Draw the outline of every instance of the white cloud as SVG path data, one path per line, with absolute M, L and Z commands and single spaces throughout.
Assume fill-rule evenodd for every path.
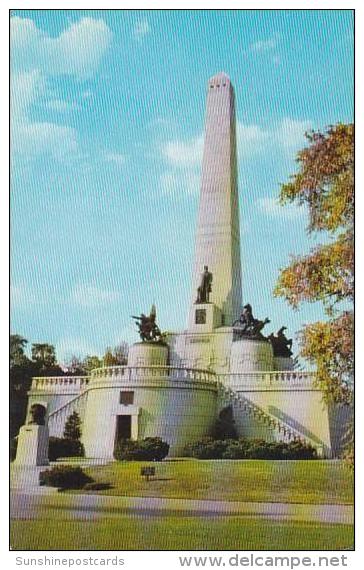
M 11 62 L 14 69 L 39 69 L 44 73 L 51 75 L 65 74 L 74 75 L 81 79 L 86 79 L 94 74 L 110 44 L 112 35 L 111 31 L 103 20 L 86 17 L 77 22 L 72 24 L 57 37 L 53 38 L 37 27 L 33 20 L 16 16 L 11 18 Z
M 21 156 L 23 161 L 42 155 L 51 156 L 59 161 L 68 158 L 76 159 L 79 147 L 77 131 L 72 127 L 53 122 L 34 120 L 32 117 L 33 105 L 44 106 L 59 113 L 63 113 L 80 108 L 76 103 L 62 100 L 48 86 L 47 77 L 57 75 L 71 75 L 80 80 L 88 79 L 96 72 L 111 41 L 112 33 L 103 20 L 86 17 L 70 25 L 55 38 L 38 28 L 32 19 L 15 16 L 11 18 L 11 139 L 13 156 Z
M 40 304 L 41 298 L 34 293 L 28 286 L 23 285 L 11 284 L 10 293 L 10 300 L 11 310 L 18 309 L 28 309 Z
M 287 117 L 269 127 L 263 127 L 259 125 L 245 123 L 238 121 L 236 127 L 238 154 L 238 161 L 254 160 L 265 155 L 275 156 L 279 159 L 293 158 L 296 151 L 304 146 L 305 142 L 304 132 L 310 128 L 310 120 L 297 120 Z M 167 141 L 161 146 L 161 153 L 169 168 L 161 177 L 162 192 L 169 194 L 187 193 L 191 194 L 199 191 L 204 139 L 203 134 L 187 139 L 175 139 Z
M 276 132 L 276 137 L 278 142 L 286 151 L 291 152 L 298 150 L 307 142 L 304 135 L 312 126 L 311 120 L 295 120 L 287 117 L 281 121 Z
M 89 284 L 79 284 L 74 287 L 70 298 L 71 302 L 82 307 L 91 308 L 108 305 L 119 300 L 121 295 L 118 291 L 116 291 L 105 289 Z
M 77 103 L 65 101 L 57 98 L 56 98 L 48 100 L 45 106 L 49 109 L 55 111 L 59 113 L 67 113 L 75 110 L 79 110 L 80 108 L 78 104 Z
M 186 141 L 178 140 L 167 141 L 163 146 L 162 149 L 163 156 L 174 166 L 181 167 L 201 165 L 203 150 L 203 135 L 191 139 Z
M 118 166 L 123 166 L 126 162 L 126 158 L 123 154 L 115 152 L 106 152 L 104 157 L 106 162 L 112 163 Z
M 273 50 L 277 47 L 277 39 L 275 38 L 269 38 L 265 40 L 259 40 L 253 43 L 252 43 L 250 47 L 252 51 L 257 52 L 265 52 Z
M 145 18 L 144 20 L 140 20 L 136 22 L 133 32 L 133 35 L 136 40 L 140 42 L 146 36 L 151 33 L 151 29 L 149 23 Z
M 202 161 L 203 147 L 203 134 L 188 140 L 171 140 L 162 145 L 162 154 L 165 160 L 168 164 L 169 168 L 161 177 L 161 186 L 164 194 L 182 195 L 198 193 L 200 186 L 200 169 Z
M 268 128 L 264 128 L 253 124 L 245 124 L 241 122 L 237 122 L 237 142 L 239 159 L 244 159 L 253 158 L 255 155 L 269 152 L 294 157 L 294 153 L 305 145 L 305 132 L 310 129 L 312 123 L 308 120 L 297 120 L 287 117 Z
M 38 70 L 14 73 L 11 82 L 11 149 L 14 157 L 21 155 L 24 160 L 30 160 L 36 156 L 44 154 L 60 160 L 68 156 L 74 156 L 78 148 L 77 133 L 75 129 L 71 127 L 50 122 L 35 122 L 30 119 L 29 112 L 32 104 L 44 93 L 45 87 L 44 78 Z
M 185 196 L 186 194 L 190 195 L 198 193 L 200 189 L 200 175 L 198 171 L 187 169 L 176 171 L 168 171 L 162 174 L 161 179 L 161 187 L 164 194 Z
M 286 205 L 282 206 L 276 198 L 268 197 L 259 197 L 256 202 L 259 209 L 268 216 L 272 218 L 280 218 L 286 220 L 291 220 L 306 216 L 306 211 L 296 205 Z
M 58 360 L 62 363 L 68 362 L 72 356 L 83 357 L 87 355 L 97 355 L 98 353 L 97 349 L 84 338 L 78 337 L 66 336 L 68 337 L 63 337 L 56 341 L 56 349 Z
M 265 150 L 270 138 L 270 132 L 255 124 L 245 124 L 241 122 L 237 122 L 236 131 L 237 138 L 238 156 L 240 158 L 247 158 L 255 155 Z

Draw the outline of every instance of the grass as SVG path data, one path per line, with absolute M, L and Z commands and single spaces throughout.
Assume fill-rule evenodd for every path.
M 117 462 L 102 466 L 96 466 L 85 469 L 96 481 L 110 484 L 112 488 L 98 493 L 102 494 L 126 496 L 139 496 L 247 501 L 260 502 L 275 502 L 315 504 L 353 504 L 353 474 L 339 461 L 270 461 L 258 460 L 236 461 L 205 461 L 189 459 L 181 459 L 152 464 L 156 467 L 156 477 L 148 482 L 139 475 L 141 467 L 148 464 L 143 462 Z
M 353 544 L 353 527 L 349 525 L 336 525 L 289 522 L 276 522 L 264 519 L 237 517 L 207 518 L 166 516 L 149 518 L 144 518 L 127 515 L 119 515 L 117 519 L 107 519 L 85 522 L 50 520 L 13 521 L 11 527 L 11 548 L 16 550 L 173 550 L 331 550 L 351 548 Z

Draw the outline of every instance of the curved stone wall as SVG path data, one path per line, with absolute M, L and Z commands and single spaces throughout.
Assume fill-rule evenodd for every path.
M 84 420 L 82 441 L 85 447 L 86 457 L 112 459 L 117 435 L 117 416 L 131 416 L 131 439 L 141 439 L 147 437 L 160 437 L 170 444 L 170 456 L 179 455 L 186 444 L 207 435 L 214 423 L 216 417 L 217 397 L 217 388 L 215 383 L 209 379 L 209 373 L 165 368 L 144 370 L 127 366 L 94 371 L 89 385 L 87 407 Z M 129 392 L 130 403 L 126 405 L 122 403 L 121 392 Z
M 273 352 L 271 344 L 264 340 L 259 340 L 246 338 L 239 340 L 233 342 L 231 347 L 230 370 L 232 374 L 248 372 L 253 372 L 270 371 L 274 369 L 273 358 Z
M 162 343 L 150 342 L 140 342 L 134 344 L 129 348 L 128 359 L 128 365 L 133 367 L 140 366 L 164 366 L 168 364 L 168 346 Z

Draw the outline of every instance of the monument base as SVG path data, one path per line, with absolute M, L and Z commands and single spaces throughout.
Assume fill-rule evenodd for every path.
M 20 428 L 16 458 L 14 463 L 15 465 L 30 466 L 44 466 L 49 465 L 48 452 L 49 434 L 48 427 L 41 425 L 25 425 Z
M 269 371 L 273 370 L 273 352 L 271 344 L 265 339 L 257 339 L 247 337 L 233 342 L 230 355 L 230 372 L 234 374 L 239 373 Z
M 189 321 L 189 331 L 194 332 L 203 332 L 201 333 L 211 332 L 222 325 L 222 315 L 221 311 L 215 304 L 211 303 L 197 303 L 191 306 Z
M 145 342 L 134 343 L 130 348 L 128 355 L 128 367 L 153 366 L 168 366 L 168 346 L 164 343 L 143 341 Z
M 277 370 L 293 370 L 294 368 L 295 363 L 292 357 L 285 357 L 275 356 L 274 359 L 274 369 Z

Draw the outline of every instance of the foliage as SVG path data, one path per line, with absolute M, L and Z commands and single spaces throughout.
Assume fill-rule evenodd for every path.
M 67 375 L 74 376 L 80 376 L 87 375 L 87 373 L 85 367 L 84 361 L 79 358 L 78 356 L 74 355 L 72 355 L 68 362 L 65 363 L 66 373 Z
M 55 461 L 60 458 L 65 457 L 83 457 L 85 453 L 83 444 L 77 440 L 55 437 L 49 437 L 49 446 L 48 457 L 50 461 Z
M 317 452 L 312 446 L 297 442 L 292 442 L 288 443 L 282 442 L 267 442 L 263 440 L 250 440 L 242 438 L 238 440 L 229 439 L 221 440 L 214 440 L 211 438 L 208 438 L 189 444 L 185 448 L 185 456 L 192 457 L 199 459 L 251 459 L 290 460 L 313 459 L 317 458 Z
M 81 429 L 81 420 L 79 415 L 75 410 L 67 419 L 65 425 L 63 434 L 63 438 L 77 441 L 80 440 L 82 434 Z
M 142 440 L 124 440 L 120 441 L 115 450 L 114 455 L 115 459 L 119 460 L 140 461 L 161 461 L 168 455 L 169 449 L 169 444 L 158 437 L 149 437 Z
M 18 334 L 14 334 L 10 336 L 10 437 L 14 437 L 18 432 L 20 427 L 24 424 L 26 416 L 27 400 L 27 394 L 31 387 L 32 377 L 43 375 L 63 375 L 63 371 L 57 364 L 55 352 L 53 346 L 46 344 L 34 344 L 32 347 L 32 360 L 25 353 L 28 342 L 25 338 Z
M 93 369 L 102 367 L 103 364 L 101 359 L 98 356 L 94 355 L 93 356 L 87 355 L 83 361 L 82 365 L 83 367 L 84 372 L 86 375 L 90 374 Z
M 354 293 L 354 254 L 353 247 L 354 199 L 354 125 L 336 124 L 323 133 L 313 131 L 307 134 L 308 146 L 297 154 L 299 169 L 289 183 L 282 186 L 280 198 L 282 204 L 294 202 L 300 205 L 307 205 L 309 213 L 309 232 L 325 232 L 329 239 L 323 244 L 316 247 L 306 255 L 293 257 L 290 265 L 281 272 L 275 290 L 275 295 L 284 297 L 293 308 L 297 308 L 302 302 L 322 302 L 329 320 L 308 325 L 301 332 L 301 354 L 317 367 L 317 383 L 324 392 L 327 401 L 351 403 L 352 397 L 353 353 L 353 313 L 350 307 Z
M 94 480 L 79 467 L 65 466 L 57 466 L 40 473 L 40 484 L 47 486 L 56 487 L 60 489 L 82 489 L 86 484 L 90 483 Z
M 112 349 L 111 347 L 107 347 L 103 358 L 103 366 L 107 367 L 108 366 L 112 366 L 125 365 L 127 364 L 128 350 L 128 344 L 124 341 Z
M 119 345 L 115 346 L 114 351 L 114 355 L 117 360 L 119 365 L 127 365 L 129 347 L 128 343 L 126 341 L 122 341 Z
M 55 346 L 45 343 L 35 343 L 32 346 L 31 354 L 32 352 L 32 358 L 34 362 L 38 363 L 40 368 L 50 368 L 56 365 L 56 361 Z
M 12 438 L 18 434 L 19 429 L 25 422 L 27 403 L 27 394 L 31 386 L 32 378 L 37 372 L 37 365 L 26 356 L 25 351 L 28 341 L 22 336 L 16 334 L 10 336 L 10 418 L 10 437 Z
M 216 421 L 211 434 L 213 438 L 218 440 L 229 439 L 237 439 L 237 434 L 235 426 L 235 422 L 233 418 L 233 411 L 231 406 L 227 406 L 220 411 L 218 419 Z
M 112 352 L 110 348 L 107 348 L 103 358 L 103 366 L 107 367 L 112 366 L 117 366 L 119 363 L 117 358 Z

